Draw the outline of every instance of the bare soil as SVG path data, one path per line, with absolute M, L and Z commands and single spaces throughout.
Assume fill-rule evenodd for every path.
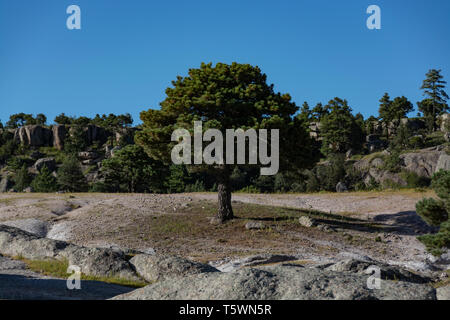
M 0 222 L 33 218 L 48 222 L 50 231 L 47 236 L 85 246 L 112 246 L 174 254 L 202 262 L 223 261 L 261 253 L 286 254 L 295 255 L 301 260 L 313 263 L 338 260 L 347 257 L 366 257 L 419 270 L 427 269 L 427 256 L 424 246 L 416 239 L 417 235 L 431 231 L 415 213 L 415 203 L 425 196 L 434 196 L 431 192 L 394 191 L 384 192 L 329 194 L 233 194 L 233 207 L 237 219 L 222 225 L 211 225 L 209 219 L 215 214 L 217 195 L 213 193 L 178 194 L 168 195 L 138 194 L 0 194 Z M 313 217 L 323 228 L 307 228 L 300 225 L 297 219 L 303 215 Z M 244 225 L 249 221 L 261 221 L 266 227 L 261 230 L 247 230 Z

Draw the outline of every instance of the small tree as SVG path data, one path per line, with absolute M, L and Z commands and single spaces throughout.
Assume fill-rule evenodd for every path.
M 57 181 L 61 189 L 65 191 L 76 192 L 83 192 L 87 190 L 87 184 L 85 176 L 84 176 L 79 162 L 75 156 L 68 156 L 64 161 L 61 166 L 58 170 Z
M 428 224 L 432 226 L 439 226 L 439 232 L 435 234 L 432 234 L 419 237 L 419 240 L 422 241 L 433 254 L 438 255 L 442 254 L 442 248 L 450 248 L 450 222 L 449 218 L 450 214 L 450 171 L 441 170 L 433 175 L 432 187 L 439 198 L 438 200 L 432 198 L 420 200 L 416 205 L 416 210 L 420 217 Z
M 164 169 L 160 163 L 152 159 L 147 155 L 142 147 L 135 145 L 129 145 L 115 153 L 114 157 L 103 161 L 102 172 L 105 178 L 105 182 L 109 185 L 113 186 L 115 190 L 111 191 L 120 191 L 132 193 L 135 192 L 160 192 L 163 188 L 163 182 L 165 174 Z
M 363 137 L 362 129 L 358 124 L 352 114 L 352 110 L 348 105 L 347 101 L 339 98 L 336 98 L 328 102 L 327 108 L 331 111 L 323 117 L 321 124 L 320 134 L 323 138 L 322 151 L 325 155 L 332 153 L 345 153 L 347 150 L 352 149 L 358 150 L 361 146 Z
M 429 97 L 418 104 L 419 110 L 424 113 L 425 118 L 428 118 L 432 125 L 432 130 L 436 130 L 436 119 L 438 115 L 449 110 L 449 106 L 445 102 L 450 98 L 445 91 L 445 85 L 447 82 L 443 80 L 443 76 L 440 74 L 441 70 L 432 69 L 426 74 L 426 78 L 423 82 L 421 87 L 424 91 L 424 96 Z
M 37 192 L 41 192 L 45 193 L 49 192 L 53 192 L 57 191 L 57 183 L 56 178 L 55 178 L 47 167 L 48 166 L 43 166 L 41 169 L 40 173 L 36 176 L 31 185 L 34 191 Z
M 14 178 L 15 186 L 14 186 L 16 191 L 21 192 L 28 187 L 29 187 L 32 181 L 32 178 L 28 171 L 27 167 L 24 163 L 23 166 L 17 171 L 15 176 Z

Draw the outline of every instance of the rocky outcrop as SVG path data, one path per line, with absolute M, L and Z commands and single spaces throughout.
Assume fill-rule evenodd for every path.
M 381 140 L 380 139 L 380 135 L 375 134 L 371 134 L 366 136 L 366 146 L 371 153 L 382 149 L 386 147 L 386 143 Z
M 150 282 L 154 282 L 163 279 L 190 275 L 211 272 L 218 272 L 218 270 L 212 266 L 195 262 L 178 257 L 163 255 L 156 255 L 138 254 L 131 259 L 130 262 L 135 268 L 137 273 L 146 280 Z
M 3 225 L 17 228 L 30 233 L 37 236 L 41 237 L 45 237 L 46 236 L 49 229 L 50 225 L 49 223 L 41 220 L 35 219 L 22 219 L 24 220 L 20 220 L 8 221 L 0 222 L 0 225 Z
M 43 158 L 38 160 L 37 160 L 33 166 L 33 169 L 39 172 L 40 172 L 43 167 L 46 166 L 51 172 L 55 170 L 56 168 L 56 162 L 54 158 Z
M 38 147 L 45 146 L 49 146 L 53 145 L 53 134 L 51 130 L 42 126 L 38 125 L 30 125 L 19 128 L 14 130 L 14 139 L 19 143 L 26 145 Z
M 444 152 L 437 147 L 432 148 L 424 149 L 417 152 L 400 155 L 400 159 L 401 159 L 404 165 L 403 167 L 408 171 L 413 172 L 422 177 L 431 178 L 436 170 L 439 159 Z
M 52 146 L 60 150 L 63 149 L 66 136 L 68 132 L 73 134 L 75 127 L 67 127 L 64 125 L 54 125 L 49 128 L 39 125 L 27 125 L 13 130 L 14 138 L 16 142 L 29 146 L 39 147 L 46 146 Z M 105 143 L 110 134 L 104 128 L 93 125 L 89 125 L 82 128 L 85 135 L 86 143 L 90 145 L 94 142 L 98 141 L 102 144 Z
M 355 259 L 347 259 L 338 262 L 326 267 L 325 270 L 333 271 L 338 272 L 348 272 L 362 275 L 366 274 L 366 270 L 372 266 L 376 266 L 380 269 L 380 273 L 381 279 L 386 280 L 396 280 L 408 282 L 419 283 L 430 283 L 431 279 L 420 275 L 415 274 L 405 269 L 384 264 L 379 263 L 374 261 L 363 261 Z
M 450 300 L 450 285 L 446 285 L 448 286 L 441 287 L 437 289 L 437 299 L 440 300 L 446 300 L 446 301 Z
M 0 176 L 0 193 L 3 193 L 8 192 L 13 185 L 14 184 L 10 177 L 7 175 L 3 175 L 5 176 Z
M 438 160 L 436 167 L 436 171 L 443 170 L 450 170 L 450 155 L 446 154 L 441 154 Z
M 63 241 L 59 241 L 41 237 L 14 227 L 4 225 L 0 225 L 0 254 L 11 256 L 20 256 L 27 259 L 34 260 L 44 260 L 48 259 L 67 260 L 70 265 L 75 265 L 80 267 L 82 273 L 95 276 L 104 277 L 109 277 L 113 276 L 133 280 L 140 280 L 133 268 L 124 255 L 110 249 L 92 248 L 88 248 L 74 245 Z
M 337 182 L 339 183 L 336 186 L 336 192 L 340 193 L 347 192 L 348 190 L 348 189 L 345 183 L 341 182 Z
M 226 273 L 217 272 L 200 274 L 182 278 L 171 278 L 114 298 L 114 299 L 159 300 L 196 300 L 200 299 L 211 300 L 343 300 L 432 300 L 436 299 L 436 290 L 427 284 L 420 284 L 403 281 L 382 280 L 380 289 L 369 289 L 367 285 L 368 276 L 349 272 L 338 272 L 313 268 L 305 268 L 301 266 L 284 265 L 271 267 L 245 268 L 234 272 Z
M 450 170 L 450 156 L 446 154 L 442 147 L 438 146 L 400 155 L 399 157 L 401 170 L 412 172 L 421 177 L 427 178 L 431 178 L 435 172 L 441 169 Z M 389 152 L 386 149 L 380 156 L 370 160 L 368 159 L 364 159 L 354 162 L 353 166 L 355 170 L 361 173 L 362 178 L 367 185 L 373 180 L 378 183 L 383 185 L 391 183 L 401 186 L 405 186 L 408 184 L 403 177 L 397 173 L 393 173 L 383 169 L 385 162 L 383 159 L 387 156 L 389 156 Z
M 64 146 L 65 136 L 66 138 L 67 131 L 66 127 L 63 125 L 54 125 L 53 127 L 52 125 L 53 141 L 53 146 L 59 150 L 62 150 Z
M 101 127 L 93 125 L 89 125 L 83 129 L 86 135 L 86 141 L 89 145 L 96 141 L 100 142 L 101 144 L 105 143 L 109 135 L 106 131 L 106 130 Z

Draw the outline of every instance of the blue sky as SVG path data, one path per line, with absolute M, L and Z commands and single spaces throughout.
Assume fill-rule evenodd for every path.
M 263 0 L 191 0 L 187 1 L 119 0 L 0 0 L 0 118 L 4 123 L 12 113 L 45 113 L 51 122 L 58 113 L 93 116 L 97 113 L 131 113 L 138 123 L 140 111 L 150 108 L 159 108 L 165 89 L 177 75 L 186 75 L 189 68 L 198 67 L 201 62 L 238 62 L 259 65 L 277 91 L 290 93 L 299 106 L 306 100 L 312 105 L 318 102 L 326 102 L 336 96 L 347 99 L 355 112 L 360 112 L 366 116 L 378 114 L 378 101 L 385 91 L 394 96 L 406 95 L 414 104 L 423 97 L 420 86 L 426 72 L 432 68 L 441 68 L 446 79 L 450 79 L 450 0 L 411 1 L 401 0 L 347 0 L 343 1 Z M 82 30 L 68 30 L 66 26 L 66 8 L 73 3 L 81 7 L 82 14 Z M 366 8 L 373 3 L 381 7 L 382 30 L 368 30 L 366 26 Z

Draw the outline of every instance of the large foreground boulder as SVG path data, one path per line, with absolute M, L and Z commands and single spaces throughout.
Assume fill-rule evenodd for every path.
M 41 237 L 14 227 L 4 225 L 0 225 L 0 254 L 15 257 L 21 257 L 32 260 L 41 260 L 54 259 L 62 261 L 67 260 L 69 264 L 78 266 L 84 274 L 102 277 L 116 277 L 134 280 L 140 280 L 133 268 L 124 255 L 110 249 L 90 248 L 83 247 L 64 242 Z
M 169 278 L 209 272 L 218 272 L 218 270 L 212 266 L 191 261 L 183 258 L 164 255 L 156 255 L 138 254 L 131 259 L 130 262 L 135 268 L 137 273 L 146 280 L 150 282 L 158 281 L 165 278 Z
M 436 290 L 429 285 L 398 281 L 381 281 L 380 289 L 369 289 L 367 285 L 368 275 L 362 275 L 346 272 L 337 272 L 312 268 L 305 268 L 298 266 L 277 266 L 257 269 L 251 268 L 241 269 L 235 272 L 227 273 L 207 273 L 181 278 L 171 278 L 114 298 L 114 299 L 159 300 L 276 300 L 288 299 L 293 300 L 371 300 L 375 299 L 392 300 L 421 300 L 436 299 Z

